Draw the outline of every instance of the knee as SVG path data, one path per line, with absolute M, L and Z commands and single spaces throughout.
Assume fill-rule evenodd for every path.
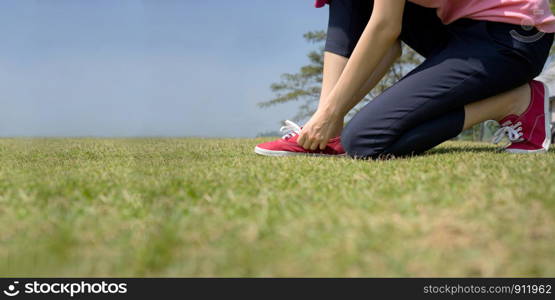
M 341 136 L 341 143 L 347 154 L 351 157 L 357 159 L 370 159 L 379 157 L 384 151 L 384 147 L 381 147 L 379 143 L 370 135 L 366 135 L 359 131 L 353 130 L 348 127 L 346 127 Z
M 353 150 L 355 146 L 354 140 L 357 138 L 349 131 L 348 132 L 348 127 L 345 127 L 342 132 L 341 135 L 341 144 L 345 150 L 346 154 L 352 157 Z

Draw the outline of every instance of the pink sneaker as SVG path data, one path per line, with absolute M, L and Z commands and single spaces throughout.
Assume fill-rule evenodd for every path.
M 330 140 L 325 150 L 314 150 L 316 151 L 307 150 L 297 144 L 297 140 L 302 129 L 300 126 L 291 121 L 285 121 L 286 125 L 279 130 L 286 134 L 281 139 L 261 144 L 255 147 L 254 152 L 260 155 L 269 156 L 295 156 L 299 155 L 328 156 L 338 156 L 345 155 L 345 151 L 340 142 L 340 137 L 336 137 Z
M 531 92 L 531 102 L 528 108 L 520 117 L 515 115 L 509 115 L 500 121 L 501 127 L 494 135 L 494 143 L 499 143 L 503 137 L 507 137 L 511 143 L 504 150 L 510 153 L 542 153 L 548 151 L 551 141 L 551 124 L 549 108 L 549 97 L 545 85 L 541 82 L 535 80 L 530 82 Z

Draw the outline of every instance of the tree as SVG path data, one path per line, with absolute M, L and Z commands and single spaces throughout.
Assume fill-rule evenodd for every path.
M 271 89 L 276 95 L 276 97 L 268 101 L 260 103 L 260 107 L 270 107 L 276 105 L 295 101 L 300 103 L 299 110 L 296 116 L 292 117 L 296 121 L 300 121 L 305 120 L 315 112 L 320 96 L 322 79 L 324 46 L 326 35 L 325 31 L 312 31 L 304 34 L 305 41 L 318 45 L 318 49 L 313 51 L 308 54 L 309 64 L 302 66 L 298 72 L 293 74 L 289 73 L 283 74 L 280 82 L 271 85 Z M 407 47 L 404 47 L 402 56 L 392 67 L 382 80 L 372 91 L 353 111 L 354 112 L 373 98 L 380 94 L 404 76 L 417 65 L 421 63 L 422 59 L 418 54 Z

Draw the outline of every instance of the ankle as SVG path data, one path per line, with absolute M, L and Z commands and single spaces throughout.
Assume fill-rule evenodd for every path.
M 520 87 L 515 90 L 513 97 L 510 97 L 510 101 L 506 102 L 506 109 L 503 113 L 498 119 L 497 121 L 501 120 L 507 116 L 512 115 L 521 116 L 528 108 L 530 104 L 531 100 L 531 91 L 530 87 L 527 83 L 526 85 Z
M 527 84 L 519 88 L 518 97 L 512 104 L 511 106 L 512 110 L 512 114 L 519 116 L 521 116 L 528 108 L 531 102 L 531 90 L 530 86 Z

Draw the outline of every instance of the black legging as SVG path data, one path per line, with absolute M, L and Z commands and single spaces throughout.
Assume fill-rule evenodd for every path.
M 427 59 L 396 84 L 362 108 L 347 125 L 342 134 L 342 143 L 350 157 L 373 158 L 388 154 L 398 156 L 422 153 L 461 133 L 464 123 L 464 105 L 514 89 L 530 81 L 540 73 L 547 58 L 553 41 L 553 34 L 545 34 L 539 41 L 529 42 L 512 37 L 511 32 L 530 37 L 539 32 L 535 30 L 527 31 L 517 25 L 503 23 L 462 19 L 445 26 L 437 15 L 435 9 L 425 8 L 408 1 L 404 13 L 401 40 Z M 346 57 L 350 56 L 371 16 L 373 0 L 333 0 L 330 6 L 330 15 L 327 40 L 325 50 Z

